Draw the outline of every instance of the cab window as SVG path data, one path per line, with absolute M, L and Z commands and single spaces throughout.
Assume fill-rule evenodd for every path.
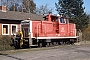
M 68 19 L 61 17 L 60 19 L 60 23 L 68 24 L 66 23 L 68 23 Z
M 54 16 L 51 16 L 52 23 L 53 22 L 58 22 L 58 17 Z
M 65 23 L 64 18 L 62 16 L 60 19 L 60 23 Z

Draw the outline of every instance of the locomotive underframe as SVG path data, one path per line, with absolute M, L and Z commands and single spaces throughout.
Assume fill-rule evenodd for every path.
M 37 37 L 40 39 L 32 38 L 24 38 L 23 42 L 23 46 L 21 47 L 20 46 L 20 40 L 17 36 L 13 42 L 15 43 L 13 43 L 15 48 L 18 49 L 16 48 L 25 48 L 35 46 L 42 47 L 46 47 L 60 45 L 73 44 L 76 42 L 77 42 L 78 35 L 77 37 L 76 37 L 70 37 L 72 38 L 68 37 L 56 37 L 58 38 L 54 37 L 51 39 L 50 38 L 52 37 L 45 38 L 47 37 Z M 43 39 L 42 40 L 42 38 L 43 38 Z M 31 42 L 32 42 L 32 43 L 31 44 Z
M 28 39 L 30 38 L 26 39 L 26 37 L 24 40 L 28 40 L 28 42 L 31 41 L 32 43 L 31 45 L 29 42 L 29 46 L 32 47 L 33 46 L 44 47 L 57 45 L 61 45 L 70 44 L 75 44 L 73 43 L 77 42 L 77 40 L 78 36 L 74 37 L 43 37 L 31 38 L 30 39 L 33 39 L 31 40 Z

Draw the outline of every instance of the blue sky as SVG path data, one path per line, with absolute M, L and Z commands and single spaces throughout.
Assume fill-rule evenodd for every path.
M 38 6 L 46 4 L 48 4 L 48 7 L 54 8 L 54 13 L 56 13 L 55 10 L 55 2 L 58 2 L 58 0 L 34 0 L 34 1 L 36 4 Z M 83 5 L 85 8 L 85 12 L 90 13 L 90 0 L 82 0 L 84 1 L 84 5 Z
M 85 12 L 89 13 L 90 15 L 90 0 L 82 0 L 84 1 L 84 5 L 83 5 L 85 8 Z

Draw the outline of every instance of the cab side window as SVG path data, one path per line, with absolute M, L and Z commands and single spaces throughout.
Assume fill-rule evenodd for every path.
M 58 22 L 58 17 L 56 17 L 52 16 L 51 18 L 52 22 Z
M 68 25 L 68 19 L 66 17 L 64 20 L 66 25 L 67 23 Z
M 64 20 L 64 18 L 62 16 L 60 19 L 60 23 L 65 23 Z
M 68 23 L 68 19 L 66 18 L 61 17 L 60 19 L 60 23 L 68 24 L 66 23 Z

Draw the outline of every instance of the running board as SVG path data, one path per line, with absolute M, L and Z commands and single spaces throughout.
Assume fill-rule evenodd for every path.
M 78 38 L 80 36 L 73 36 L 75 37 L 72 36 L 70 37 L 37 37 L 34 39 L 69 39 Z
M 31 47 L 37 46 L 39 45 L 28 45 Z

